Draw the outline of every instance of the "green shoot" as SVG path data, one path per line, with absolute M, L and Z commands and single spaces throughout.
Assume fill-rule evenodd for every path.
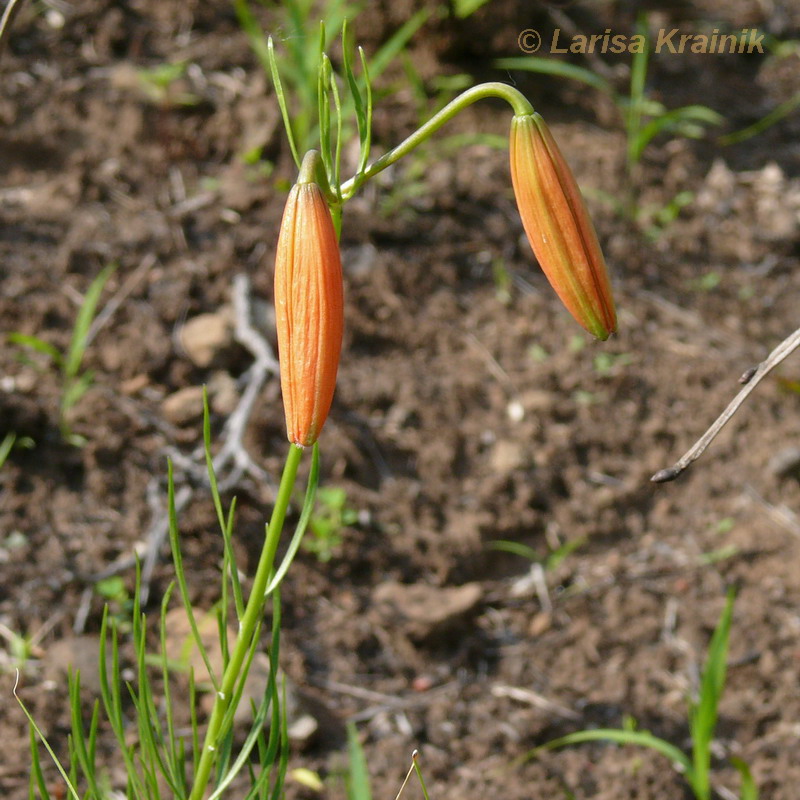
M 453 9 L 457 17 L 463 19 L 470 16 L 489 1 L 487 0 L 454 0 L 453 5 Z
M 16 440 L 16 434 L 12 432 L 9 432 L 0 443 L 0 469 L 3 465 L 10 454 Z
M 69 413 L 91 386 L 94 376 L 91 370 L 81 372 L 81 366 L 87 349 L 93 337 L 92 324 L 95 318 L 99 300 L 106 283 L 116 269 L 116 264 L 111 264 L 103 269 L 89 286 L 78 313 L 73 329 L 68 347 L 63 353 L 53 345 L 38 337 L 17 332 L 9 333 L 6 338 L 10 342 L 43 355 L 52 361 L 61 374 L 61 392 L 59 422 L 60 431 L 65 441 L 76 446 L 81 446 L 86 443 L 84 438 L 72 432 L 69 421 Z
M 800 106 L 800 90 L 791 97 L 777 106 L 760 119 L 745 128 L 721 136 L 718 140 L 721 145 L 729 145 L 741 143 L 764 132 L 788 116 Z
M 7 640 L 8 656 L 3 655 L 0 665 L 0 672 L 4 672 L 8 669 L 24 672 L 36 649 L 36 641 L 38 637 L 34 635 L 18 633 L 12 630 L 4 624 L 0 622 L 0 638 Z
M 344 528 L 357 522 L 358 518 L 358 512 L 347 505 L 347 496 L 345 490 L 340 487 L 322 487 L 317 494 L 317 504 L 309 519 L 310 537 L 306 537 L 303 541 L 303 549 L 314 554 L 321 563 L 329 561 L 340 546 L 343 539 L 342 533 Z
M 346 796 L 348 800 L 372 800 L 372 793 L 370 783 L 366 756 L 360 741 L 357 729 L 353 722 L 347 722 L 348 770 L 345 779 Z M 418 751 L 412 752 L 412 762 L 396 795 L 394 800 L 400 800 L 412 776 L 416 775 L 420 785 L 424 800 L 429 800 L 429 796 L 419 764 Z
M 348 721 L 347 728 L 347 737 L 349 761 L 346 783 L 347 795 L 348 800 L 371 800 L 372 796 L 366 757 L 358 735 L 357 729 L 354 723 Z
M 360 147 L 357 173 L 363 172 L 368 160 L 371 144 L 373 85 L 405 50 L 410 40 L 432 13 L 429 9 L 420 9 L 395 32 L 368 61 L 362 48 L 358 48 L 358 60 L 354 56 L 347 23 L 358 15 L 364 3 L 347 0 L 336 0 L 325 5 L 318 36 L 308 33 L 316 28 L 312 20 L 313 4 L 303 0 L 293 0 L 284 4 L 282 47 L 277 51 L 271 38 L 267 40 L 248 0 L 234 0 L 234 8 L 240 24 L 263 68 L 271 78 L 281 110 L 291 151 L 299 169 L 303 153 L 311 149 L 320 149 L 329 183 L 334 188 L 339 187 L 340 163 L 343 144 L 357 131 Z M 341 31 L 342 55 L 341 76 L 337 75 L 327 55 L 335 37 Z M 356 74 L 353 63 L 360 61 L 360 74 Z
M 711 748 L 718 718 L 718 710 L 726 680 L 728 648 L 732 619 L 735 594 L 732 590 L 728 592 L 725 606 L 710 643 L 700 683 L 697 700 L 691 700 L 689 707 L 689 724 L 692 742 L 691 757 L 674 745 L 648 732 L 628 729 L 601 729 L 580 731 L 554 740 L 531 752 L 528 757 L 535 755 L 539 752 L 594 741 L 609 741 L 624 745 L 634 745 L 647 747 L 665 756 L 686 778 L 696 800 L 711 800 Z M 747 765 L 740 761 L 733 762 L 742 777 L 742 800 L 757 800 L 758 796 L 756 787 Z
M 223 598 L 209 616 L 217 616 L 219 641 L 214 653 L 222 653 L 222 664 L 213 659 L 205 636 L 209 614 L 201 619 L 190 603 L 189 585 L 181 552 L 172 468 L 168 467 L 169 533 L 176 579 L 163 596 L 158 617 L 158 653 L 150 653 L 149 621 L 141 602 L 141 572 L 137 564 L 132 599 L 118 576 L 96 585 L 96 591 L 122 611 L 120 617 L 105 607 L 100 632 L 100 700 L 96 702 L 87 727 L 83 717 L 79 674 L 70 676 L 69 691 L 72 722 L 67 765 L 61 763 L 29 715 L 32 734 L 30 797 L 50 798 L 42 775 L 38 747 L 42 743 L 76 799 L 101 800 L 109 796 L 103 772 L 97 762 L 97 734 L 102 716 L 117 742 L 117 752 L 126 779 L 125 796 L 133 800 L 223 798 L 236 777 L 245 771 L 251 778 L 246 798 L 281 797 L 288 760 L 288 738 L 283 689 L 278 678 L 278 655 L 281 618 L 278 586 L 302 540 L 314 507 L 319 469 L 318 450 L 314 449 L 309 484 L 297 529 L 284 562 L 277 571 L 272 567 L 302 450 L 292 446 L 250 595 L 245 601 L 232 551 L 233 507 L 224 508 L 212 465 L 209 413 L 205 404 L 204 439 L 211 492 L 222 535 L 223 563 Z M 187 677 L 185 660 L 169 656 L 167 616 L 176 587 L 190 629 L 181 648 L 197 649 L 210 680 L 214 703 L 203 743 L 198 712 L 198 686 L 191 668 Z M 267 648 L 271 668 L 260 701 L 255 704 L 250 727 L 241 747 L 234 749 L 234 723 L 256 652 L 262 647 L 261 630 L 266 610 L 272 614 L 272 636 Z M 186 692 L 174 692 L 173 683 L 188 680 L 189 729 L 180 730 L 174 702 Z M 123 682 L 121 657 L 123 637 L 133 650 L 133 680 Z M 230 614 L 237 623 L 235 641 L 229 645 Z M 135 727 L 131 729 L 127 704 L 133 704 Z M 80 352 L 82 338 L 76 337 L 73 352 Z M 255 753 L 261 769 L 252 768 Z
M 534 563 L 541 564 L 546 571 L 554 570 L 570 555 L 579 549 L 586 541 L 586 537 L 579 537 L 565 542 L 545 555 L 543 555 L 524 543 L 508 540 L 493 540 L 488 543 L 489 548 L 525 558 Z
M 166 63 L 147 69 L 138 70 L 137 74 L 141 88 L 149 102 L 165 108 L 173 106 L 193 106 L 199 103 L 200 99 L 197 95 L 183 90 L 180 85 L 180 81 L 184 78 L 188 65 L 185 60 L 171 63 Z

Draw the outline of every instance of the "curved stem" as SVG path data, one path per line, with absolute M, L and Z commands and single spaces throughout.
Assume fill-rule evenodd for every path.
M 301 447 L 292 445 L 287 456 L 276 499 L 248 601 L 239 625 L 239 632 L 216 695 L 193 785 L 189 800 L 202 800 L 216 759 L 222 723 L 228 709 L 243 664 L 259 625 L 267 598 L 266 589 L 273 568 L 275 556 L 303 451 Z
M 497 97 L 509 103 L 517 116 L 535 113 L 533 107 L 520 91 L 508 85 L 497 82 L 489 82 L 470 88 L 454 99 L 400 144 L 370 165 L 362 172 L 354 176 L 340 186 L 340 192 L 344 199 L 349 199 L 363 183 L 406 155 L 426 140 L 447 122 L 472 103 L 488 97 Z

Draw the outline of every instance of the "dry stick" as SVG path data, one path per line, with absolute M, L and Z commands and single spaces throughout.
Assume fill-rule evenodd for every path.
M 0 53 L 2 53 L 2 49 L 4 45 L 4 41 L 9 34 L 14 18 L 22 6 L 24 0 L 9 0 L 0 19 Z
M 528 689 L 508 685 L 496 684 L 491 687 L 490 692 L 494 697 L 503 698 L 509 698 L 519 702 L 527 704 L 563 718 L 573 720 L 580 720 L 582 715 L 566 706 L 550 700 L 538 693 Z
M 739 380 L 745 385 L 724 411 L 705 433 L 673 466 L 659 471 L 651 477 L 651 481 L 659 483 L 674 480 L 692 463 L 701 455 L 764 377 L 792 353 L 800 344 L 800 329 L 798 329 L 778 345 L 757 367 L 747 370 Z
M 220 492 L 228 489 L 239 481 L 244 472 L 264 481 L 268 481 L 268 476 L 253 460 L 243 445 L 243 438 L 257 397 L 268 375 L 278 373 L 278 363 L 268 343 L 251 322 L 250 282 L 245 274 L 234 277 L 232 296 L 236 324 L 234 336 L 256 359 L 250 369 L 247 385 L 236 408 L 225 424 L 222 435 L 224 444 L 213 460 L 214 470 L 220 476 L 232 460 L 235 466 L 230 475 L 219 481 Z M 149 596 L 150 583 L 158 556 L 169 529 L 168 514 L 156 498 L 161 488 L 159 478 L 153 477 L 147 489 L 153 509 L 152 520 L 143 551 L 141 593 L 141 601 L 144 606 Z M 138 553 L 121 557 L 91 579 L 96 582 L 130 568 L 135 564 Z M 192 498 L 195 489 L 188 485 L 183 485 L 175 493 L 175 511 L 179 514 Z M 196 461 L 198 474 L 206 472 L 202 462 L 204 451 L 201 447 L 189 462 L 193 467 Z M 185 471 L 191 471 L 188 464 Z
M 245 472 L 263 481 L 268 481 L 268 474 L 257 465 L 244 447 L 243 440 L 255 401 L 269 375 L 278 373 L 278 362 L 267 342 L 251 322 L 251 303 L 249 278 L 244 274 L 238 274 L 233 281 L 232 298 L 236 323 L 234 334 L 236 339 L 251 352 L 256 359 L 250 369 L 247 385 L 237 406 L 224 426 L 222 437 L 224 444 L 213 460 L 214 471 L 219 476 L 232 460 L 234 467 L 230 474 L 219 482 L 219 491 L 225 491 L 238 482 Z M 164 511 L 152 524 L 148 536 L 147 547 L 142 566 L 141 581 L 141 603 L 145 604 L 149 596 L 150 583 L 158 556 L 169 529 L 169 517 Z M 195 491 L 188 486 L 182 486 L 175 495 L 176 514 L 188 503 Z M 199 451 L 198 458 L 203 457 L 203 452 Z
M 749 484 L 745 487 L 748 494 L 762 507 L 769 518 L 776 524 L 796 536 L 800 536 L 800 518 L 797 514 L 784 504 L 776 505 L 770 503 L 751 485 Z

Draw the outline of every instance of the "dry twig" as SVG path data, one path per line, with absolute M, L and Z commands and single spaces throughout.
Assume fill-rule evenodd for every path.
M 250 282 L 246 275 L 240 274 L 234 278 L 232 296 L 236 324 L 234 336 L 254 357 L 254 362 L 245 377 L 246 385 L 236 408 L 227 420 L 221 435 L 223 445 L 213 459 L 213 466 L 218 478 L 219 490 L 223 492 L 238 484 L 246 473 L 262 483 L 269 483 L 269 476 L 253 459 L 245 448 L 243 441 L 256 399 L 269 376 L 278 374 L 278 362 L 269 344 L 251 322 Z M 152 576 L 160 552 L 169 530 L 168 511 L 159 499 L 163 494 L 160 477 L 153 477 L 148 487 L 148 497 L 152 512 L 152 519 L 144 546 L 141 550 L 118 559 L 106 569 L 91 578 L 95 582 L 133 567 L 137 558 L 142 558 L 141 589 L 141 601 L 144 605 L 148 599 Z M 190 456 L 173 459 L 179 467 L 176 473 L 175 509 L 178 514 L 187 506 L 194 494 L 193 481 L 205 480 L 205 455 L 203 447 L 199 447 Z
M 16 15 L 22 7 L 24 0 L 9 0 L 0 18 L 0 54 L 2 50 L 5 40 L 10 32 L 11 26 Z
M 237 406 L 225 424 L 222 434 L 223 445 L 213 460 L 214 471 L 218 477 L 219 490 L 223 492 L 238 484 L 245 473 L 262 482 L 269 482 L 269 476 L 252 458 L 245 448 L 243 441 L 255 401 L 269 375 L 278 373 L 278 362 L 266 340 L 252 324 L 251 311 L 250 282 L 245 273 L 234 277 L 232 297 L 236 323 L 234 334 L 236 340 L 252 353 L 255 360 L 248 373 L 246 386 Z M 152 575 L 158 556 L 169 529 L 168 510 L 162 509 L 160 514 L 155 515 L 148 534 L 146 552 L 142 563 L 141 584 L 141 600 L 143 604 L 147 602 Z M 193 495 L 194 489 L 186 483 L 175 493 L 175 505 L 177 514 L 186 506 Z M 204 472 L 204 448 L 199 448 L 191 455 L 199 470 Z
M 694 445 L 671 467 L 659 471 L 650 478 L 654 482 L 667 482 L 675 479 L 692 463 L 700 457 L 724 426 L 732 417 L 764 377 L 792 353 L 800 344 L 800 329 L 798 329 L 778 345 L 765 360 L 755 367 L 746 371 L 739 380 L 746 385 L 729 404 L 725 410 Z

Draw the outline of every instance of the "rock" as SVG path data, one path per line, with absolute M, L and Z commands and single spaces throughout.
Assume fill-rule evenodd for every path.
M 491 451 L 490 462 L 491 468 L 496 474 L 505 475 L 521 468 L 525 466 L 526 460 L 526 453 L 521 443 L 515 441 L 503 440 L 499 440 L 495 444 Z
M 201 314 L 186 321 L 180 330 L 178 338 L 186 354 L 195 365 L 202 368 L 208 367 L 218 356 L 233 344 L 233 329 L 229 314 L 224 311 Z
M 63 682 L 63 677 L 71 669 L 73 673 L 80 673 L 81 687 L 94 696 L 99 695 L 101 689 L 99 659 L 100 648 L 98 637 L 93 635 L 81 635 L 58 640 L 46 649 L 43 659 L 45 678 Z M 106 653 L 106 667 L 110 676 L 112 663 L 110 645 Z
M 196 683 L 201 684 L 210 684 L 208 669 L 196 645 L 183 605 L 170 609 L 165 618 L 167 656 L 170 661 L 180 665 L 186 671 L 193 669 Z M 309 745 L 317 734 L 320 724 L 300 700 L 295 684 L 281 671 L 279 675 L 279 694 L 283 694 L 285 685 L 285 706 L 289 738 L 296 746 L 303 748 Z M 265 652 L 257 652 L 253 658 L 234 718 L 237 729 L 248 730 L 253 720 L 252 707 L 259 707 L 267 690 L 270 676 L 270 658 Z M 195 621 L 212 670 L 217 680 L 221 680 L 223 660 L 217 620 L 213 614 L 194 608 Z M 205 714 L 210 714 L 213 706 L 214 693 L 206 693 L 201 697 L 200 706 Z M 228 647 L 233 647 L 235 640 L 235 631 L 228 627 Z M 265 728 L 269 729 L 272 714 L 268 713 L 265 722 Z
M 166 397 L 161 406 L 162 414 L 167 421 L 175 425 L 182 426 L 197 420 L 203 415 L 203 388 L 198 386 L 193 386 L 181 389 Z
M 319 725 L 316 719 L 309 714 L 302 714 L 289 724 L 287 730 L 289 739 L 297 746 L 303 749 L 311 744 L 319 729 Z
M 211 409 L 217 414 L 224 416 L 230 415 L 235 409 L 239 401 L 239 394 L 235 380 L 228 372 L 222 371 L 217 371 L 211 377 L 208 384 L 209 401 Z
M 475 611 L 482 598 L 482 589 L 479 583 L 473 582 L 456 587 L 434 587 L 421 584 L 409 585 L 388 581 L 378 586 L 373 594 L 373 600 L 380 614 L 402 628 L 409 638 L 421 642 L 433 636 L 449 632 L 466 623 Z

